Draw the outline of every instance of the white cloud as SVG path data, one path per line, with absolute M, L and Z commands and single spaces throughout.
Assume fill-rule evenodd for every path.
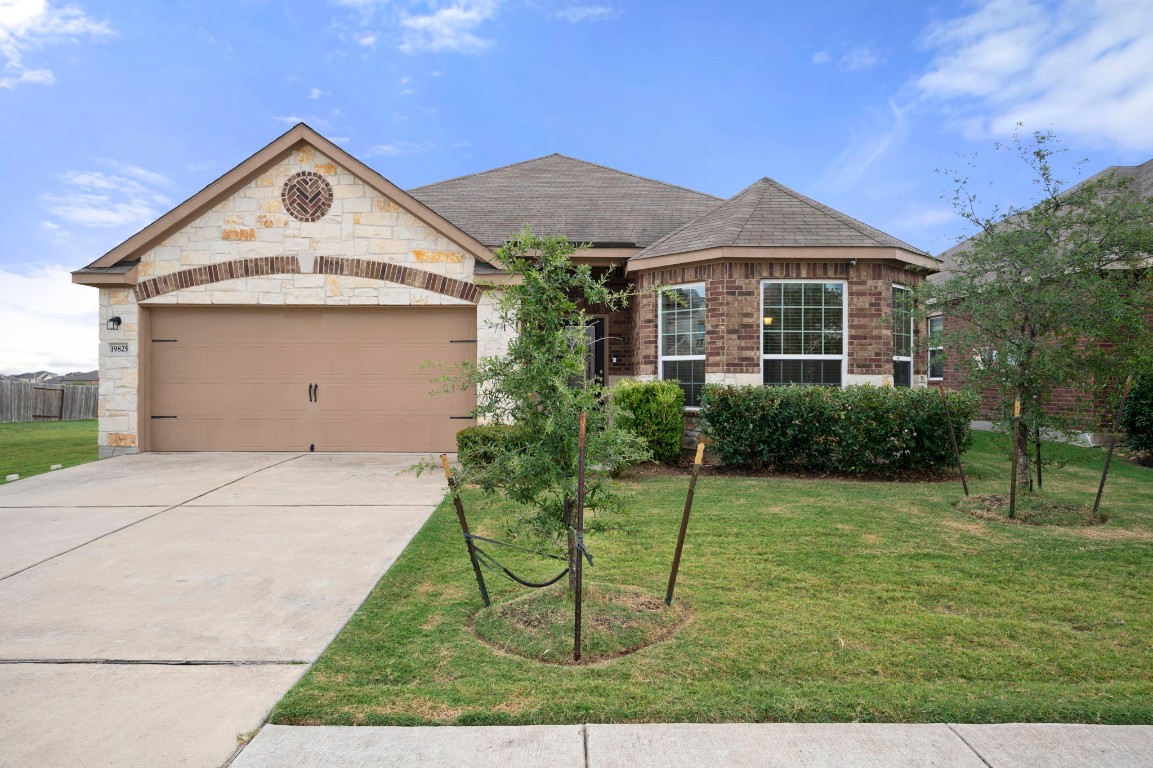
M 555 12 L 555 18 L 574 23 L 598 21 L 615 17 L 620 13 L 612 7 L 596 5 L 574 5 Z
M 404 155 L 424 154 L 437 148 L 432 142 L 418 142 L 399 141 L 393 143 L 373 145 L 365 152 L 365 156 L 381 156 L 392 157 Z
M 38 370 L 47 370 L 59 373 L 91 370 L 97 368 L 98 322 L 98 297 L 96 289 L 72 284 L 68 270 L 60 266 L 40 266 L 25 274 L 0 269 L 0 327 L 19 330 L 15 333 L 5 333 L 0 344 L 0 373 L 12 374 Z
M 477 53 L 491 46 L 492 41 L 478 36 L 474 31 L 480 24 L 494 16 L 500 0 L 457 0 L 451 4 L 424 15 L 402 15 L 400 23 L 405 35 L 399 50 L 406 53 L 413 53 L 424 51 L 441 52 Z
M 96 171 L 69 171 L 60 176 L 63 187 L 60 191 L 41 195 L 41 200 L 55 217 L 70 224 L 94 228 L 140 227 L 158 218 L 172 203 L 157 187 L 168 187 L 174 183 L 166 177 L 134 166 L 105 162 L 116 169 L 118 173 L 108 173 Z
M 873 67 L 879 60 L 877 54 L 865 46 L 858 46 L 841 58 L 838 65 L 842 70 L 850 72 L 860 71 Z
M 812 63 L 817 64 L 823 64 L 828 62 L 832 58 L 829 52 L 825 50 L 815 52 L 812 58 Z
M 331 93 L 324 91 L 319 88 L 314 87 L 310 89 L 308 98 L 313 99 L 317 99 L 331 95 Z
M 820 185 L 836 189 L 845 189 L 851 187 L 872 167 L 887 154 L 901 144 L 908 137 L 908 126 L 907 115 L 910 107 L 901 107 L 890 101 L 887 113 L 874 115 L 874 125 L 864 130 L 851 130 L 849 143 L 845 150 L 832 162 L 819 182 Z
M 1153 4 L 1145 0 L 1064 0 L 1043 4 L 1034 0 L 980 0 L 973 13 L 931 26 L 923 35 L 923 44 L 937 53 L 929 69 L 915 83 L 925 97 L 947 104 L 974 138 L 1009 135 L 1020 122 L 1029 130 L 1051 129 L 1092 142 L 1140 151 L 1153 150 L 1153 79 L 1149 76 L 1153 55 Z
M 355 35 L 354 38 L 355 42 L 364 47 L 375 48 L 377 40 L 376 35 L 371 32 L 365 32 Z
M 0 88 L 10 89 L 25 83 L 50 85 L 55 82 L 55 76 L 50 69 L 26 67 L 25 55 L 48 45 L 64 43 L 78 43 L 81 38 L 104 38 L 112 35 L 113 31 L 108 21 L 97 21 L 85 15 L 83 11 L 73 6 L 56 7 L 44 0 L 0 0 L 0 55 L 4 60 L 4 67 L 0 74 Z

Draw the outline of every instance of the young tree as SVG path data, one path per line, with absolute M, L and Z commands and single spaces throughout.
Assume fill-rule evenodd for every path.
M 1002 420 L 1011 424 L 1013 399 L 1022 400 L 1022 418 L 1013 442 L 1019 458 L 1018 484 L 1030 483 L 1029 437 L 1039 438 L 1044 430 L 1072 431 L 1082 413 L 1065 416 L 1051 408 L 1054 390 L 1067 387 L 1087 394 L 1082 403 L 1090 409 L 1101 389 L 1113 386 L 1150 351 L 1153 338 L 1147 313 L 1153 296 L 1149 257 L 1153 252 L 1153 206 L 1125 181 L 1112 177 L 1094 178 L 1066 190 L 1054 174 L 1053 157 L 1065 151 L 1051 133 L 1035 133 L 1030 144 L 1015 136 L 1010 147 L 1030 167 L 1040 194 L 1033 206 L 983 212 L 970 180 L 956 173 L 953 203 L 956 212 L 979 231 L 956 255 L 950 276 L 941 284 L 925 284 L 921 301 L 961 321 L 946 330 L 945 345 L 972 387 L 997 393 L 1003 403 Z
M 581 411 L 587 414 L 586 481 L 585 509 L 603 509 L 614 500 L 606 484 L 607 475 L 621 466 L 649 459 L 648 451 L 637 436 L 616 426 L 614 408 L 601 381 L 589 379 L 586 372 L 587 346 L 585 306 L 602 305 L 614 310 L 628 301 L 627 292 L 610 290 L 604 277 L 594 277 L 589 266 L 574 264 L 569 256 L 576 250 L 564 237 L 537 237 L 527 230 L 495 253 L 510 274 L 520 279 L 505 289 L 497 304 L 500 325 L 517 330 L 504 356 L 481 359 L 475 366 L 465 367 L 464 384 L 477 386 L 476 415 L 481 422 L 513 425 L 515 438 L 496 442 L 484 464 L 464 464 L 460 480 L 478 484 L 487 493 L 501 492 L 528 509 L 521 521 L 538 534 L 569 541 L 570 567 L 574 556 L 570 515 L 577 496 L 578 421 Z

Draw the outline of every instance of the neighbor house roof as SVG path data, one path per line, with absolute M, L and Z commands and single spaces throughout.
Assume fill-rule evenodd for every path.
M 1119 181 L 1131 182 L 1133 191 L 1144 197 L 1153 198 L 1153 158 L 1141 164 L 1129 166 L 1110 166 L 1070 187 L 1069 191 L 1082 185 L 1111 177 Z M 942 252 L 938 257 L 941 262 L 940 272 L 930 277 L 931 281 L 941 283 L 949 278 L 957 255 L 969 248 L 973 238 L 970 237 Z
M 929 257 L 924 251 L 805 196 L 767 177 L 759 180 L 717 208 L 659 240 L 630 259 L 630 269 L 647 259 L 720 248 L 742 247 L 765 248 L 874 248 L 897 249 L 919 257 Z
M 600 246 L 642 248 L 719 206 L 723 199 L 558 154 L 554 154 L 408 190 L 410 194 L 486 245 L 494 247 L 511 240 L 527 225 L 536 234 L 562 234 L 575 243 L 589 243 Z

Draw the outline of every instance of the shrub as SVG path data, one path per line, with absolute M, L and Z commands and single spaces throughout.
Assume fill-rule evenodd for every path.
M 668 464 L 676 463 L 680 460 L 682 438 L 684 427 L 684 392 L 679 385 L 671 381 L 643 382 L 624 380 L 612 390 L 611 396 L 619 409 L 618 424 L 641 438 L 656 461 Z
M 1145 375 L 1135 381 L 1126 401 L 1123 419 L 1123 427 L 1128 437 L 1128 445 L 1136 450 L 1153 453 L 1153 376 Z
M 810 386 L 764 387 L 706 385 L 702 397 L 702 432 L 710 439 L 724 466 L 826 473 L 890 475 L 900 472 L 930 470 L 955 464 L 940 394 L 935 388 L 910 389 L 864 385 L 839 388 Z M 971 393 L 949 392 L 948 397 L 954 427 L 961 451 L 971 445 L 970 422 L 977 414 L 978 398 Z
M 497 454 L 514 448 L 518 442 L 523 442 L 524 438 L 516 426 L 499 424 L 488 424 L 469 427 L 457 432 L 456 441 L 459 461 L 464 467 L 482 468 L 489 465 Z

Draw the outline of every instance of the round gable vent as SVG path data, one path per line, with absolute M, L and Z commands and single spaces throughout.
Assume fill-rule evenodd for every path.
M 292 217 L 300 221 L 311 222 L 321 219 L 330 211 L 333 199 L 332 187 L 322 175 L 309 171 L 301 171 L 288 178 L 282 189 L 282 202 L 285 209 Z

